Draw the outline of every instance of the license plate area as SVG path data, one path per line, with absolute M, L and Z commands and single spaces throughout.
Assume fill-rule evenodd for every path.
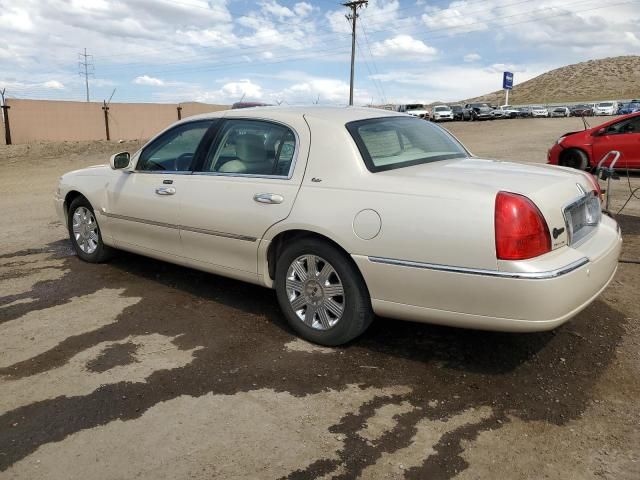
M 599 199 L 592 192 L 588 192 L 583 196 L 565 207 L 563 211 L 569 237 L 569 245 L 573 245 L 591 234 L 597 227 L 601 219 L 601 208 Z

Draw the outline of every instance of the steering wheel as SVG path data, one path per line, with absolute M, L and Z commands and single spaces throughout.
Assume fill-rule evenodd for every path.
M 190 166 L 193 159 L 194 155 L 193 153 L 183 153 L 174 159 L 174 171 L 182 171 L 187 170 Z

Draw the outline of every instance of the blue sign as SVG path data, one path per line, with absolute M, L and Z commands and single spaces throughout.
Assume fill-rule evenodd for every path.
M 514 76 L 513 73 L 509 72 L 504 72 L 503 75 L 503 89 L 505 89 L 509 90 L 513 88 L 513 80 Z

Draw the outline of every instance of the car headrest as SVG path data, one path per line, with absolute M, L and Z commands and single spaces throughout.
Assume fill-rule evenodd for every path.
M 254 134 L 245 134 L 237 137 L 236 142 L 236 157 L 246 163 L 262 163 L 267 161 L 267 153 L 264 144 L 264 139 L 262 136 Z

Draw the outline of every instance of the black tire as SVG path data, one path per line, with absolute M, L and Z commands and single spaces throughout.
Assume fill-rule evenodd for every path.
M 560 165 L 581 170 L 586 170 L 589 164 L 587 155 L 583 151 L 576 149 L 569 149 L 564 152 L 563 153 L 560 161 Z
M 109 260 L 113 254 L 113 249 L 107 246 L 103 243 L 99 225 L 98 225 L 93 208 L 88 200 L 82 196 L 78 196 L 71 203 L 68 210 L 67 223 L 70 241 L 78 257 L 83 260 L 90 263 L 100 263 Z M 80 244 L 81 242 L 76 239 L 74 231 L 74 214 L 84 208 L 89 211 L 93 217 L 96 226 L 94 231 L 97 236 L 95 249 L 91 251 L 84 251 Z
M 303 237 L 287 246 L 279 257 L 276 265 L 275 284 L 277 296 L 280 306 L 291 328 L 301 337 L 311 342 L 327 346 L 337 346 L 348 342 L 362 334 L 368 327 L 372 321 L 374 316 L 368 291 L 363 278 L 350 257 L 327 242 L 311 237 Z M 296 313 L 290 302 L 287 292 L 287 277 L 289 269 L 296 260 L 305 255 L 313 255 L 327 262 L 335 271 L 343 288 L 344 294 L 342 298 L 343 306 L 342 315 L 334 325 L 327 329 L 321 330 L 307 325 Z

